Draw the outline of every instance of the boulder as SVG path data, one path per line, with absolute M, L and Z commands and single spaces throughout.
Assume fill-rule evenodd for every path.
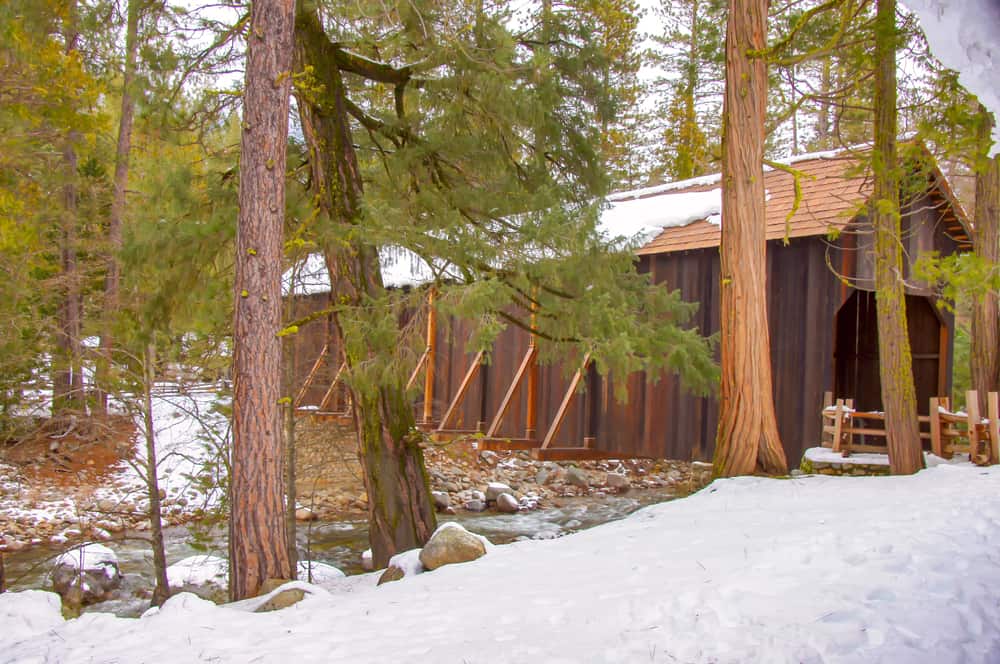
M 589 488 L 589 480 L 587 474 L 582 470 L 574 466 L 567 469 L 565 479 L 566 483 L 575 486 L 582 488 Z
M 468 511 L 475 512 L 481 512 L 486 510 L 486 505 L 485 501 L 475 499 L 464 502 L 464 509 Z
M 498 497 L 502 494 L 506 493 L 508 494 L 512 493 L 511 487 L 506 484 L 499 482 L 490 482 L 487 486 L 485 494 L 485 502 L 489 504 L 497 501 Z
M 345 573 L 338 568 L 332 565 L 316 561 L 300 560 L 297 564 L 297 575 L 298 579 L 312 584 L 321 585 L 332 582 L 345 577 Z
M 547 468 L 542 468 L 536 473 L 534 481 L 537 485 L 542 486 L 547 484 L 554 479 L 553 474 Z
M 112 550 L 100 544 L 90 543 L 62 554 L 56 561 L 52 576 L 53 589 L 71 604 L 77 606 L 99 602 L 108 599 L 113 591 L 121 585 L 122 575 L 119 569 L 117 557 Z
M 193 593 L 202 598 L 214 601 L 226 601 L 228 594 L 228 560 L 222 557 L 207 555 L 195 555 L 183 559 L 167 567 L 168 582 L 172 591 L 181 590 Z
M 443 491 L 432 491 L 432 495 L 436 510 L 440 512 L 446 510 L 450 505 L 450 498 L 448 493 Z
M 384 583 L 400 580 L 408 576 L 413 576 L 426 570 L 421 555 L 422 549 L 412 549 L 396 555 L 390 558 L 388 566 L 379 579 L 377 585 L 381 585 Z
M 361 556 L 361 564 L 364 571 L 370 572 L 374 570 L 373 555 L 371 549 L 366 549 Z
M 519 502 L 512 494 L 504 492 L 498 495 L 496 502 L 496 507 L 499 512 L 506 513 L 515 513 L 519 511 Z
M 270 612 L 286 608 L 295 604 L 302 600 L 305 596 L 305 591 L 297 587 L 291 587 L 280 591 L 272 596 L 253 612 L 257 613 Z M 265 595 L 293 582 L 281 579 L 267 579 L 261 586 L 259 595 Z
M 609 472 L 606 476 L 605 481 L 606 487 L 617 490 L 627 490 L 630 486 L 629 480 L 625 475 L 613 472 Z
M 447 522 L 437 529 L 420 553 L 419 558 L 424 568 L 428 570 L 434 570 L 445 565 L 466 562 L 477 559 L 486 553 L 486 548 L 482 538 L 471 533 L 461 526 L 453 522 Z
M 318 515 L 312 510 L 308 508 L 303 507 L 297 509 L 295 513 L 295 518 L 299 521 L 306 522 L 313 521 L 318 519 Z

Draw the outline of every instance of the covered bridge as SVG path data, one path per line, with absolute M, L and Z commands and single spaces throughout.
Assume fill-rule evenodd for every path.
M 780 432 L 790 464 L 797 464 L 805 449 L 819 444 L 824 392 L 854 399 L 858 410 L 880 410 L 871 230 L 865 213 L 873 183 L 855 155 L 826 153 L 797 157 L 790 165 L 800 173 L 801 195 L 797 211 L 789 218 L 796 198 L 793 176 L 777 169 L 764 173 L 767 194 L 768 296 L 774 397 Z M 418 421 L 441 437 L 476 431 L 486 434 L 485 446 L 530 449 L 539 457 L 633 456 L 710 460 L 713 451 L 718 415 L 717 399 L 691 396 L 671 374 L 654 381 L 641 373 L 628 377 L 629 395 L 626 404 L 616 400 L 613 385 L 586 365 L 574 373 L 559 366 L 535 366 L 530 334 L 515 328 L 507 329 L 496 341 L 488 366 L 466 349 L 471 322 L 450 319 L 435 321 L 432 343 L 412 382 Z M 719 331 L 719 179 L 718 175 L 611 195 L 604 226 L 647 230 L 648 241 L 637 250 L 639 270 L 701 305 L 694 321 L 705 336 Z M 909 276 L 917 256 L 933 250 L 945 255 L 971 247 L 965 217 L 939 169 L 929 166 L 912 170 L 902 218 L 907 284 L 907 310 L 917 396 L 923 414 L 931 396 L 950 393 L 954 318 L 935 304 L 935 295 Z M 302 393 L 302 404 L 316 403 L 331 395 L 322 379 Z M 304 381 L 322 342 L 314 337 L 298 366 Z M 427 366 L 434 366 L 430 382 L 425 386 Z M 572 389 L 579 382 L 587 387 L 582 393 Z

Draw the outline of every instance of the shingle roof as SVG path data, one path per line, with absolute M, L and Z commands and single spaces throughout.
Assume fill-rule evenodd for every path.
M 787 225 L 787 236 L 793 238 L 828 234 L 831 229 L 841 229 L 848 224 L 872 193 L 872 182 L 863 172 L 856 157 L 823 155 L 815 158 L 796 161 L 792 167 L 806 175 L 800 179 L 802 192 L 799 208 Z M 667 228 L 637 251 L 639 255 L 681 251 L 719 246 L 721 238 L 720 226 L 706 221 L 697 221 L 685 226 Z M 780 239 L 786 237 L 786 217 L 792 208 L 795 197 L 793 176 L 781 170 L 768 170 L 763 176 L 768 197 L 766 205 L 767 240 Z M 695 184 L 689 187 L 673 189 L 653 195 L 663 199 L 663 206 L 670 206 L 671 195 L 707 190 L 719 185 Z

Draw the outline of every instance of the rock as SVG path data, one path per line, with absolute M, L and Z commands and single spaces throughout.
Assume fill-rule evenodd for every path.
M 302 600 L 305 596 L 305 592 L 302 588 L 292 587 L 277 593 L 256 609 L 254 613 L 261 613 L 274 611 L 286 608 L 295 604 Z M 261 586 L 259 595 L 265 595 L 283 586 L 293 582 L 287 580 L 277 579 L 267 579 Z
M 380 576 L 376 584 L 379 585 L 400 580 L 404 578 L 405 574 L 400 568 L 389 566 Z
M 462 490 L 461 484 L 453 481 L 445 482 L 444 486 L 445 490 L 450 493 L 456 493 Z
M 421 551 L 419 557 L 421 563 L 428 570 L 434 570 L 445 565 L 466 562 L 477 559 L 486 553 L 486 547 L 481 538 L 469 532 L 461 526 L 453 522 L 448 522 L 438 528 Z
M 448 492 L 438 491 L 432 491 L 433 501 L 438 512 L 443 511 L 450 506 L 450 498 Z
M 312 510 L 308 508 L 303 507 L 296 510 L 295 515 L 296 520 L 306 522 L 313 521 L 318 519 L 318 515 Z
M 470 500 L 477 500 L 481 501 L 485 503 L 486 501 L 486 496 L 483 492 L 476 490 L 472 490 L 470 493 Z
M 790 470 L 790 476 L 794 477 L 798 477 L 803 475 L 804 474 L 802 470 L 797 468 Z
M 320 562 L 314 561 L 299 561 L 297 564 L 297 575 L 299 580 L 318 585 L 322 585 L 346 577 L 345 573 L 335 566 Z
M 474 499 L 464 502 L 464 509 L 471 512 L 481 512 L 486 510 L 486 504 L 483 500 Z
M 574 466 L 567 469 L 565 480 L 568 484 L 582 488 L 589 488 L 589 479 L 585 472 Z
M 116 505 L 115 501 L 107 499 L 102 499 L 97 501 L 97 510 L 101 512 L 110 512 L 116 509 Z
M 75 607 L 106 600 L 112 592 L 121 585 L 122 575 L 119 569 L 117 557 L 112 550 L 100 544 L 90 543 L 61 555 L 56 561 L 55 568 L 52 574 L 53 589 Z
M 228 560 L 222 557 L 207 555 L 195 555 L 183 559 L 167 567 L 168 582 L 172 591 L 181 590 L 193 593 L 202 598 L 217 601 L 226 601 L 228 593 Z
M 422 549 L 412 549 L 396 555 L 390 558 L 388 567 L 380 577 L 377 585 L 381 585 L 388 582 L 397 581 L 408 576 L 414 576 L 426 570 L 421 557 Z
M 480 459 L 487 464 L 491 466 L 495 466 L 498 461 L 498 457 L 497 453 L 490 450 L 485 450 L 479 453 Z
M 496 507 L 499 512 L 506 513 L 515 513 L 519 511 L 519 502 L 512 494 L 504 492 L 497 496 L 496 503 Z
M 361 556 L 361 563 L 364 570 L 369 572 L 374 570 L 373 555 L 371 549 L 366 549 Z
M 627 490 L 630 486 L 629 480 L 625 475 L 612 472 L 606 473 L 605 482 L 607 487 L 618 490 Z
M 489 504 L 497 501 L 498 497 L 502 494 L 507 493 L 511 493 L 512 491 L 511 487 L 506 484 L 498 482 L 490 482 L 487 486 L 485 494 L 485 502 Z

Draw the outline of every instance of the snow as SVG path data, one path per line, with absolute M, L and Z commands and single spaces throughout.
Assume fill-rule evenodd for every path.
M 889 464 L 888 456 L 884 454 L 870 453 L 851 453 L 849 457 L 845 457 L 839 452 L 834 452 L 832 449 L 823 447 L 815 447 L 806 450 L 804 454 L 804 458 L 809 461 L 815 463 L 842 464 L 850 464 L 888 466 Z
M 388 567 L 395 567 L 403 571 L 405 578 L 413 577 L 423 572 L 425 568 L 419 558 L 422 549 L 416 548 L 392 556 L 389 561 Z
M 316 585 L 322 586 L 346 576 L 343 571 L 332 565 L 315 561 L 300 561 L 297 566 L 299 579 L 309 582 Z
M 187 557 L 167 567 L 167 573 L 168 583 L 171 588 L 179 588 L 185 586 L 212 586 L 224 589 L 228 588 L 228 561 L 224 558 L 208 555 L 196 555 Z
M 384 285 L 388 288 L 398 288 L 420 285 L 434 281 L 438 273 L 447 279 L 449 274 L 448 265 L 438 265 L 434 268 L 418 255 L 402 247 L 391 246 L 380 249 L 380 265 Z M 292 289 L 296 295 L 306 295 L 329 292 L 330 288 L 327 269 L 322 254 L 315 253 L 309 255 L 284 273 L 282 280 L 282 291 L 286 296 Z
M 996 116 L 1000 116 L 1000 88 L 996 85 L 1000 78 L 1000 5 L 993 0 L 903 0 L 904 4 L 917 15 L 933 54 L 946 66 L 959 72 L 959 82 Z M 993 156 L 1000 151 L 1000 122 L 993 129 Z
M 108 578 L 114 578 L 117 574 L 118 557 L 109 547 L 96 543 L 88 543 L 61 554 L 55 561 L 55 567 L 66 566 L 84 571 L 97 572 L 103 572 Z
M 56 603 L 35 592 L 0 596 L 0 652 L 4 661 L 148 661 L 167 662 L 220 661 L 373 662 L 747 662 L 869 662 L 923 664 L 1000 661 L 1000 609 L 994 592 L 1000 581 L 996 543 L 1000 537 L 1000 467 L 978 468 L 966 463 L 941 464 L 909 477 L 806 476 L 776 480 L 752 477 L 717 481 L 691 497 L 643 509 L 626 519 L 558 539 L 499 545 L 474 563 L 448 566 L 376 588 L 367 574 L 350 589 L 311 594 L 291 608 L 263 615 L 236 611 L 182 593 L 139 620 L 92 613 L 63 623 Z
M 597 230 L 609 240 L 624 239 L 629 240 L 634 239 L 640 244 L 645 244 L 654 238 L 665 228 L 678 227 L 711 217 L 718 219 L 721 211 L 721 188 L 716 188 L 706 191 L 671 193 L 667 190 L 645 198 L 630 198 L 614 201 L 602 215 Z

